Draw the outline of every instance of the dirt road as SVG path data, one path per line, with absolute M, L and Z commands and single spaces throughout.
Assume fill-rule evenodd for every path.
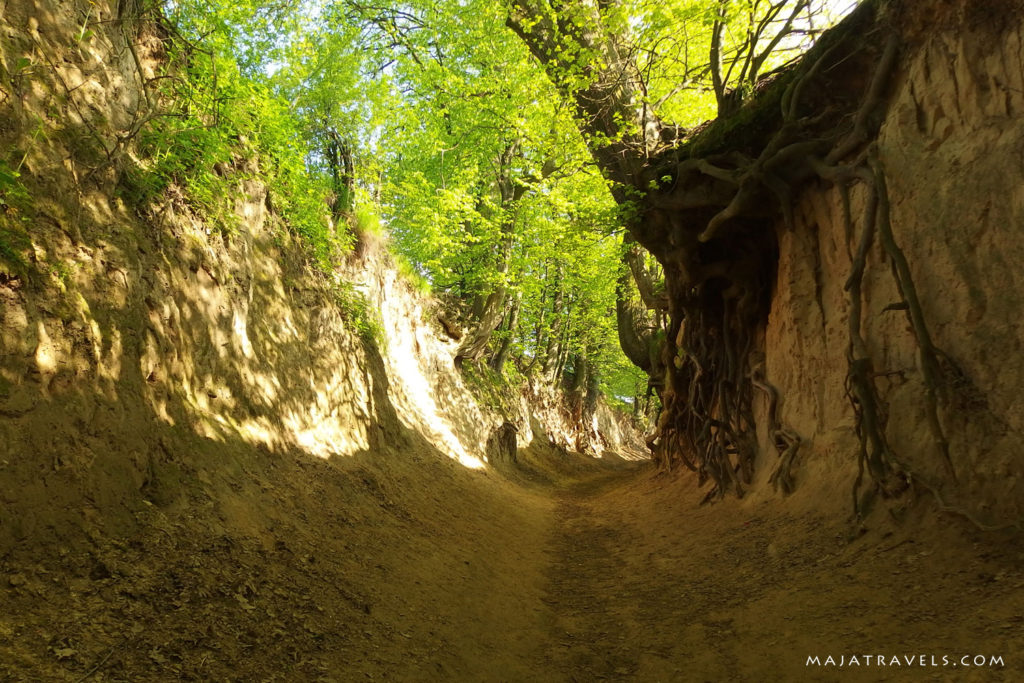
M 912 509 L 900 526 L 882 519 L 862 533 L 831 505 L 808 496 L 698 504 L 701 494 L 689 475 L 660 476 L 644 464 L 598 461 L 546 450 L 521 453 L 519 464 L 504 471 L 471 471 L 415 447 L 401 455 L 337 461 L 238 454 L 239 467 L 197 472 L 188 505 L 139 509 L 137 535 L 106 537 L 99 519 L 79 543 L 30 545 L 0 560 L 0 679 L 15 681 L 151 681 L 184 680 L 291 681 L 567 681 L 1024 680 L 1024 547 L 1011 536 L 979 533 L 923 510 Z M 963 666 L 963 656 L 1002 656 L 1003 666 Z
M 691 477 L 659 477 L 649 470 L 594 473 L 558 490 L 544 599 L 554 613 L 540 669 L 557 681 L 1020 680 L 1024 640 L 1022 547 L 1011 537 L 980 533 L 922 510 L 898 525 L 882 518 L 861 529 L 842 516 L 814 514 L 814 498 L 788 503 L 774 499 L 755 502 L 728 500 L 704 507 Z M 983 657 L 1002 657 L 1002 665 L 974 666 Z M 820 500 L 820 507 L 835 510 L 837 506 Z

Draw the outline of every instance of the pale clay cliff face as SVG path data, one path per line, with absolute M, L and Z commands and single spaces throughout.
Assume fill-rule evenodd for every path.
M 887 175 L 895 239 L 906 254 L 934 342 L 963 371 L 942 414 L 960 490 L 943 483 L 947 504 L 963 507 L 984 523 L 1013 522 L 1024 510 L 1021 445 L 1024 441 L 1024 322 L 1024 239 L 1024 37 L 1019 26 L 1006 23 L 937 31 L 921 37 L 895 78 L 893 96 L 877 145 Z M 780 417 L 804 438 L 801 482 L 832 480 L 843 495 L 853 474 L 856 437 L 853 433 L 853 415 L 845 389 L 849 302 L 844 288 L 857 238 L 846 235 L 840 191 L 823 185 L 807 188 L 797 203 L 795 230 L 777 225 L 780 253 L 777 285 L 766 334 L 766 376 L 781 389 Z M 894 454 L 913 471 L 941 483 L 947 478 L 925 422 L 917 347 L 904 311 L 884 309 L 901 300 L 887 262 L 876 242 L 865 273 L 863 325 L 877 373 L 892 373 L 877 380 L 888 406 L 888 438 Z M 850 198 L 854 217 L 863 209 L 863 191 L 855 187 Z M 775 453 L 762 432 L 762 453 Z

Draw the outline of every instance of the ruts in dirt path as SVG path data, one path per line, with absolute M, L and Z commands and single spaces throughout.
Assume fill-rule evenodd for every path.
M 691 480 L 635 470 L 598 472 L 556 487 L 542 600 L 550 610 L 550 627 L 539 650 L 538 679 L 581 683 L 585 681 L 1020 680 L 1024 647 L 1024 575 L 1020 569 L 1021 547 L 996 537 L 942 523 L 928 516 L 863 532 L 842 516 L 815 514 L 815 501 L 724 501 L 700 507 L 701 494 Z M 1002 658 L 1002 663 L 975 665 L 981 656 Z
M 742 681 L 1024 681 L 1024 546 L 1016 536 L 981 533 L 918 505 L 898 524 L 884 516 L 859 529 L 837 501 L 807 487 L 786 499 L 768 494 L 699 505 L 704 495 L 689 472 L 662 476 L 646 464 L 601 460 L 549 450 L 524 450 L 506 471 L 469 471 L 425 450 L 346 461 L 244 459 L 247 470 L 196 489 L 193 504 L 179 509 L 148 507 L 139 514 L 140 532 L 129 538 L 105 538 L 97 531 L 86 548 L 27 549 L 0 559 L 0 681 L 316 681 L 320 683 L 375 681 L 532 683 Z M 974 657 L 1001 657 L 1001 664 L 976 666 Z
M 555 528 L 550 548 L 552 563 L 546 573 L 548 580 L 543 600 L 552 609 L 555 616 L 545 651 L 545 666 L 572 681 L 615 679 L 630 675 L 636 670 L 638 660 L 642 653 L 636 631 L 635 606 L 630 600 L 637 586 L 626 576 L 629 565 L 625 552 L 635 540 L 635 531 L 618 519 L 604 514 L 592 499 L 599 491 L 615 484 L 607 475 L 585 483 L 575 485 L 560 493 L 555 513 Z

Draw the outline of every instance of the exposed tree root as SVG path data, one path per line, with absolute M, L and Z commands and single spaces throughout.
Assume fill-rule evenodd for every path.
M 830 166 L 827 161 L 815 161 L 814 166 L 819 176 L 842 185 L 847 235 L 853 236 L 856 228 L 849 210 L 848 183 L 858 181 L 864 183 L 868 191 L 858 248 L 852 260 L 851 273 L 845 287 L 850 299 L 849 330 L 850 328 L 848 391 L 856 416 L 856 429 L 861 442 L 859 475 L 853 489 L 854 506 L 859 515 L 859 494 L 865 469 L 882 493 L 890 496 L 906 490 L 906 482 L 913 477 L 908 468 L 899 465 L 888 444 L 885 434 L 886 423 L 885 408 L 874 383 L 876 372 L 861 331 L 862 299 L 861 287 L 868 254 L 877 233 L 880 244 L 892 263 L 892 273 L 904 301 L 888 306 L 885 310 L 905 310 L 919 349 L 926 419 L 935 444 L 950 478 L 956 480 L 948 445 L 939 414 L 940 388 L 946 384 L 939 358 L 948 359 L 932 342 L 906 256 L 895 242 L 891 221 L 891 209 L 884 170 L 874 151 L 869 149 L 865 159 L 854 166 Z
M 732 490 L 739 496 L 751 479 L 757 449 L 752 404 L 754 387 L 769 395 L 769 435 L 781 457 L 771 477 L 772 484 L 787 493 L 794 488 L 792 468 L 802 441 L 794 431 L 783 426 L 777 415 L 778 394 L 765 378 L 755 378 L 749 363 L 755 336 L 766 320 L 768 296 L 774 279 L 777 248 L 771 224 L 780 212 L 787 226 L 793 226 L 792 205 L 799 185 L 816 175 L 813 161 L 830 155 L 831 151 L 872 133 L 873 118 L 860 112 L 854 119 L 853 129 L 843 137 L 843 117 L 829 111 L 800 119 L 802 96 L 808 83 L 841 58 L 842 40 L 823 48 L 786 87 L 780 102 L 781 118 L 772 134 L 753 156 L 738 150 L 677 160 L 671 169 L 672 187 L 690 195 L 664 207 L 670 210 L 684 208 L 699 219 L 684 225 L 673 222 L 673 252 L 667 257 L 666 273 L 675 265 L 679 276 L 671 293 L 673 305 L 666 388 L 662 396 L 665 407 L 654 454 L 664 466 L 679 461 L 715 483 L 710 496 Z M 874 389 L 865 378 L 871 376 L 870 360 L 850 363 L 862 422 L 866 422 L 863 452 L 873 477 L 884 477 L 887 471 L 883 420 Z M 863 107 L 873 109 L 878 106 L 897 48 L 891 39 Z M 702 196 L 691 189 L 702 185 L 706 188 Z M 853 354 L 865 360 L 866 353 Z
M 675 160 L 672 166 L 672 190 L 680 199 L 655 205 L 663 211 L 683 211 L 689 220 L 672 219 L 672 250 L 663 255 L 667 272 L 677 272 L 668 348 L 665 408 L 655 446 L 657 459 L 666 466 L 681 462 L 715 484 L 707 499 L 731 490 L 740 495 L 751 478 L 756 449 L 752 401 L 753 388 L 766 393 L 769 405 L 768 434 L 781 458 L 769 481 L 785 493 L 794 487 L 792 468 L 801 444 L 800 436 L 779 422 L 777 389 L 750 367 L 753 340 L 768 318 L 764 293 L 770 290 L 776 269 L 773 223 L 779 216 L 792 229 L 794 198 L 807 181 L 817 179 L 833 184 L 842 194 L 847 238 L 856 244 L 845 289 L 850 303 L 847 386 L 859 442 L 859 475 L 853 489 L 854 507 L 861 513 L 858 497 L 866 475 L 884 497 L 896 496 L 921 479 L 900 464 L 887 439 L 888 408 L 875 380 L 893 374 L 877 367 L 865 337 L 863 284 L 872 248 L 877 244 L 887 258 L 901 299 L 886 310 L 905 310 L 918 349 L 925 418 L 936 449 L 950 480 L 956 479 L 941 411 L 958 371 L 952 361 L 933 344 L 907 258 L 894 237 L 886 175 L 872 143 L 882 122 L 901 43 L 891 31 L 871 48 L 839 39 L 808 58 L 782 91 L 773 131 L 754 153 L 740 149 Z M 813 83 L 855 56 L 862 61 L 874 58 L 874 71 L 850 116 L 826 109 L 809 116 L 802 101 Z M 866 188 L 865 206 L 860 221 L 851 216 L 850 189 L 856 184 Z
M 939 361 L 939 352 L 934 345 L 925 322 L 920 302 L 905 255 L 896 243 L 892 232 L 887 185 L 881 163 L 875 156 L 869 162 L 874 178 L 879 210 L 879 235 L 882 246 L 893 263 L 893 273 L 904 299 L 908 318 L 914 332 L 920 353 L 922 374 L 925 387 L 925 406 L 930 431 L 950 476 L 955 482 L 956 474 L 950 457 L 948 442 L 943 431 L 938 412 L 938 404 L 942 370 Z
M 800 436 L 793 431 L 781 425 L 778 418 L 778 391 L 774 386 L 765 381 L 758 379 L 756 375 L 751 377 L 752 385 L 766 394 L 769 400 L 768 413 L 768 429 L 770 438 L 780 456 L 779 462 L 769 479 L 774 488 L 788 494 L 795 490 L 795 482 L 792 473 L 792 468 L 802 440 Z
M 678 352 L 668 365 L 669 388 L 664 394 L 665 408 L 661 425 L 660 443 L 656 453 L 661 463 L 668 466 L 677 461 L 698 472 L 702 482 L 710 478 L 716 483 L 713 492 L 722 495 L 729 489 L 741 496 L 752 478 L 756 446 L 753 436 L 754 428 L 748 367 L 756 309 L 752 291 L 717 278 L 692 289 L 688 300 L 686 322 L 680 321 L 674 335 Z
M 860 512 L 858 494 L 865 469 L 884 493 L 891 494 L 903 489 L 902 476 L 893 466 L 894 459 L 885 436 L 886 415 L 874 381 L 876 373 L 862 333 L 862 283 L 869 251 L 873 243 L 876 232 L 878 193 L 872 188 L 867 197 L 864 225 L 851 267 L 851 273 L 844 288 L 849 294 L 850 308 L 848 320 L 849 332 L 847 390 L 855 415 L 856 432 L 860 441 L 858 476 L 853 488 L 854 509 Z M 847 234 L 853 235 L 855 229 L 850 212 L 846 210 Z
M 939 487 L 920 477 L 911 480 L 913 484 L 919 484 L 931 494 L 935 501 L 939 511 L 957 516 L 969 522 L 979 530 L 989 532 L 1003 531 L 1013 529 L 1024 532 L 1024 516 L 1020 516 L 1012 522 L 1001 524 L 990 524 L 982 521 L 975 515 L 964 509 L 948 504 L 944 498 Z

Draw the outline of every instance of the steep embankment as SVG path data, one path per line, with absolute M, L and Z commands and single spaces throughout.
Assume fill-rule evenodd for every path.
M 11 151 L 3 179 L 4 262 L 0 274 L 0 538 L 2 674 L 19 679 L 77 677 L 99 662 L 136 676 L 258 677 L 321 674 L 325 649 L 359 660 L 373 671 L 420 667 L 429 651 L 393 649 L 412 638 L 452 653 L 446 643 L 467 628 L 480 630 L 475 639 L 496 651 L 507 639 L 494 629 L 465 622 L 471 614 L 515 614 L 515 603 L 533 602 L 540 562 L 519 562 L 520 548 L 538 548 L 537 502 L 510 506 L 485 466 L 487 438 L 504 418 L 479 407 L 452 366 L 452 346 L 432 331 L 429 308 L 392 270 L 382 249 L 366 246 L 335 277 L 309 266 L 304 250 L 270 209 L 256 160 L 241 157 L 218 169 L 235 187 L 233 228 L 226 231 L 200 219 L 179 187 L 144 208 L 121 199 L 124 169 L 135 163 L 131 144 L 145 100 L 138 79 L 151 79 L 162 49 L 156 35 L 115 8 L 39 1 L 5 8 L 2 148 Z M 545 410 L 520 412 L 520 440 L 533 438 L 532 425 L 546 424 L 552 439 L 579 437 L 552 401 Z M 391 655 L 375 657 L 375 639 L 394 637 Z M 83 15 L 96 30 L 82 31 Z
M 885 437 L 898 465 L 939 492 L 943 502 L 965 512 L 981 524 L 1019 523 L 1024 507 L 1022 444 L 1024 440 L 1024 406 L 1019 388 L 1024 378 L 1021 356 L 1024 332 L 1019 313 L 1024 305 L 1024 246 L 1018 232 L 1024 218 L 1024 134 L 1024 39 L 1019 12 L 1012 3 L 942 3 L 939 13 L 922 3 L 895 3 L 900 13 L 887 16 L 899 34 L 899 55 L 887 83 L 885 113 L 871 153 L 885 174 L 894 243 L 905 256 L 909 277 L 899 271 L 880 235 L 869 247 L 860 284 L 860 310 L 853 312 L 851 282 L 870 191 L 863 182 L 850 184 L 847 204 L 843 183 L 816 181 L 802 187 L 792 206 L 792 225 L 781 219 L 775 226 L 779 249 L 778 272 L 765 334 L 765 376 L 779 387 L 779 419 L 803 438 L 798 475 L 802 485 L 816 487 L 833 480 L 839 495 L 852 479 L 858 445 L 855 413 L 851 406 L 850 354 L 864 354 L 871 359 Z M 939 368 L 929 390 L 921 331 L 913 326 L 903 281 L 916 289 L 925 327 L 937 352 Z M 762 452 L 774 453 L 765 397 L 760 394 L 758 411 Z M 851 350 L 851 316 L 858 314 L 865 351 Z M 939 396 L 939 431 L 930 426 L 927 396 L 931 390 Z M 947 439 L 953 473 L 947 467 L 935 432 Z
M 139 78 L 154 79 L 162 50 L 156 29 L 111 9 L 43 2 L 9 10 L 4 19 L 10 95 L 4 102 L 4 145 L 19 157 L 5 162 L 22 175 L 5 183 L 5 260 L 0 276 L 2 323 L 0 394 L 3 496 L 0 511 L 0 555 L 27 541 L 66 544 L 92 534 L 113 535 L 138 529 L 134 514 L 147 504 L 180 510 L 194 504 L 196 480 L 208 484 L 247 462 L 250 454 L 300 453 L 326 459 L 380 454 L 409 447 L 419 439 L 468 468 L 484 467 L 488 436 L 506 418 L 480 408 L 452 364 L 453 342 L 443 340 L 431 326 L 433 302 L 417 296 L 395 273 L 383 249 L 371 238 L 333 275 L 311 266 L 303 246 L 271 209 L 259 164 L 240 145 L 235 160 L 216 169 L 234 193 L 233 217 L 217 224 L 198 215 L 185 189 L 172 185 L 162 197 L 143 206 L 130 204 L 126 175 L 151 172 L 147 159 L 135 160 L 132 140 L 153 93 L 143 94 Z M 523 404 L 516 415 L 522 444 L 533 440 L 532 424 L 548 423 L 549 436 L 569 447 L 619 445 L 618 425 L 606 418 L 604 436 L 565 422 L 555 401 L 536 408 Z M 83 10 L 97 29 L 81 32 Z

